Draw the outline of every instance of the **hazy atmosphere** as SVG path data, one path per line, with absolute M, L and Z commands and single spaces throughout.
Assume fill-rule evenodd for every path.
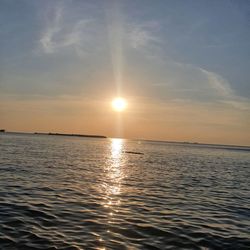
M 249 250 L 250 240 L 250 70 L 250 0 L 27 0 L 0 0 L 0 249 L 9 250 L 84 250 L 153 250 L 181 250 L 185 249 L 200 250 Z
M 250 34 L 249 29 L 250 1 L 149 1 L 145 0 L 117 1 L 10 1 L 0 0 L 0 128 L 8 131 L 82 133 L 101 134 L 112 137 L 136 138 L 229 144 L 250 145 L 250 70 Z M 121 96 L 127 100 L 126 110 L 119 114 L 112 109 L 111 102 L 115 96 Z M 117 115 L 123 128 L 117 132 Z

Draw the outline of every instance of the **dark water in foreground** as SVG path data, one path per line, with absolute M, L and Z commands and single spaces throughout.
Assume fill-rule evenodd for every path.
M 187 145 L 131 141 L 124 140 L 69 138 L 57 136 L 1 134 L 0 139 L 0 249 L 140 249 L 250 249 L 250 151 L 234 150 Z M 145 155 L 129 154 L 123 151 L 142 151 Z

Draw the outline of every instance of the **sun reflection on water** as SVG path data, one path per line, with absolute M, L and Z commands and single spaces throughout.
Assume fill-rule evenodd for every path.
M 107 197 L 107 202 L 104 207 L 108 207 L 112 205 L 113 205 L 114 201 L 115 200 L 116 204 L 120 202 L 119 198 L 115 199 L 115 196 L 119 195 L 121 191 L 121 183 L 124 176 L 122 169 L 122 167 L 124 163 L 124 158 L 122 154 L 123 148 L 123 139 L 112 139 L 111 144 L 110 151 L 111 149 L 110 156 L 106 164 L 106 175 L 107 181 L 106 179 L 105 188 Z
M 111 139 L 104 157 L 105 159 L 103 166 L 103 170 L 100 174 L 100 180 L 97 191 L 102 199 L 100 204 L 101 204 L 103 208 L 103 212 L 105 216 L 102 223 L 106 225 L 104 231 L 92 232 L 96 238 L 96 242 L 101 247 L 96 249 L 106 249 L 105 247 L 109 245 L 113 238 L 116 233 L 114 229 L 120 222 L 120 217 L 122 201 L 121 197 L 124 191 L 123 187 L 123 183 L 125 176 L 125 172 L 126 172 L 124 167 L 127 161 L 126 156 L 123 152 L 124 152 L 124 139 Z
M 119 208 L 121 204 L 121 200 L 120 197 L 122 193 L 122 183 L 125 176 L 124 170 L 124 166 L 126 158 L 123 153 L 124 145 L 124 139 L 112 139 L 110 144 L 110 148 L 109 155 L 104 167 L 105 177 L 104 181 L 102 185 L 103 190 L 104 194 L 104 200 L 103 205 L 106 210 L 107 208 L 107 225 L 117 223 L 117 215 L 119 212 Z M 112 233 L 108 227 L 106 233 Z
M 112 138 L 111 145 L 111 155 L 113 160 L 119 160 L 121 157 L 121 155 L 123 147 L 123 139 L 119 139 L 115 138 L 113 140 Z M 118 161 L 117 163 L 119 163 Z

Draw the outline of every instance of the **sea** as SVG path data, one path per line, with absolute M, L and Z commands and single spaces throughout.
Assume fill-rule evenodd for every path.
M 250 249 L 250 148 L 246 147 L 175 143 L 137 140 L 84 138 L 51 135 L 0 133 L 0 249 L 9 250 L 49 249 L 53 250 L 108 249 Z

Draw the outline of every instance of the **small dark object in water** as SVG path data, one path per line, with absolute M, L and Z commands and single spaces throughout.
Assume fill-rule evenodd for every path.
M 125 153 L 134 154 L 138 154 L 142 155 L 145 154 L 141 152 L 129 151 L 122 151 Z
M 3 132 L 4 134 L 5 130 L 6 129 L 0 129 L 0 132 Z

